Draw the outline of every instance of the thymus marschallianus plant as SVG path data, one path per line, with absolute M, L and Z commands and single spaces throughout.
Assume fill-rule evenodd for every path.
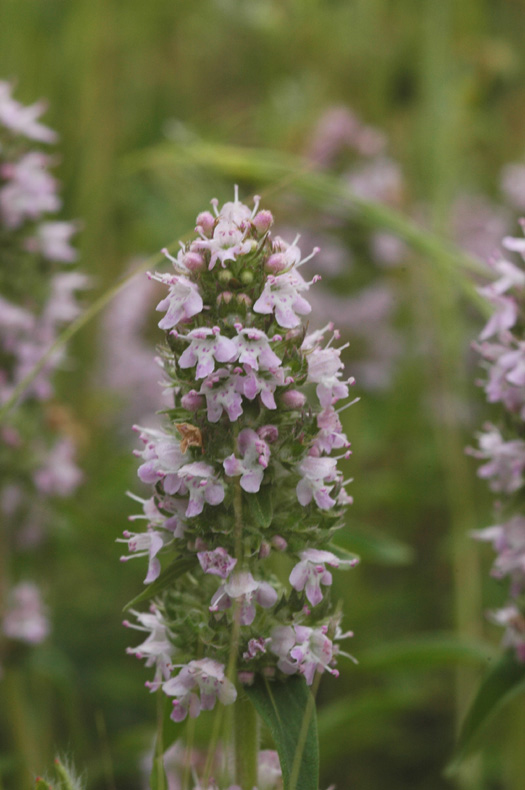
M 144 633 L 144 642 L 128 650 L 155 670 L 147 684 L 151 691 L 160 690 L 172 700 L 171 718 L 178 722 L 213 708 L 217 700 L 226 706 L 234 703 L 242 686 L 251 684 L 257 674 L 279 679 L 300 673 L 310 686 L 318 673 L 338 674 L 336 664 L 342 637 L 340 612 L 335 613 L 330 600 L 331 569 L 354 567 L 356 561 L 330 544 L 335 532 L 342 526 L 346 506 L 352 501 L 337 462 L 351 455 L 337 405 L 348 398 L 353 379 L 344 377 L 338 334 L 332 324 L 308 333 L 304 322 L 312 311 L 305 294 L 318 277 L 307 283 L 299 272 L 304 260 L 298 246 L 270 233 L 274 217 L 254 199 L 253 210 L 239 201 L 236 189 L 235 200 L 198 215 L 195 239 L 170 259 L 174 273 L 150 275 L 169 291 L 156 308 L 165 314 L 158 325 L 167 333 L 160 360 L 175 402 L 161 431 L 136 428 L 141 441 L 139 479 L 153 488 L 150 498 L 139 499 L 143 513 L 131 518 L 146 521 L 147 531 L 123 533 L 129 552 L 122 559 L 148 557 L 146 583 L 156 582 L 158 594 L 148 612 L 133 611 L 137 623 L 124 622 Z M 161 562 L 169 580 L 162 584 Z
M 490 613 L 491 620 L 505 628 L 504 645 L 515 650 L 518 660 L 525 662 L 525 517 L 522 512 L 522 500 L 525 489 L 525 274 L 524 268 L 499 257 L 490 262 L 497 279 L 479 290 L 493 309 L 492 315 L 480 335 L 480 341 L 475 347 L 482 357 L 487 376 L 483 384 L 488 402 L 500 404 L 501 412 L 498 424 L 486 423 L 478 436 L 478 449 L 468 448 L 472 455 L 484 461 L 477 474 L 488 481 L 491 490 L 499 496 L 496 505 L 497 524 L 474 533 L 475 538 L 491 542 L 497 554 L 491 574 L 497 578 L 508 577 L 510 582 L 509 600 L 505 606 Z M 525 239 L 507 237 L 503 241 L 503 247 L 525 258 Z
M 18 386 L 52 344 L 62 326 L 77 316 L 79 310 L 74 291 L 87 286 L 86 276 L 74 271 L 63 271 L 63 265 L 72 263 L 78 257 L 70 241 L 77 228 L 75 223 L 57 220 L 55 215 L 61 206 L 57 181 L 50 173 L 54 159 L 41 149 L 57 140 L 57 134 L 38 120 L 45 109 L 43 102 L 25 107 L 13 98 L 11 84 L 0 80 L 0 314 L 0 406 L 12 398 Z M 30 644 L 41 642 L 48 633 L 49 626 L 38 588 L 33 582 L 20 581 L 15 554 L 38 544 L 45 529 L 53 518 L 48 498 L 69 496 L 80 483 L 82 476 L 75 463 L 74 422 L 68 411 L 54 400 L 53 373 L 62 361 L 62 354 L 56 354 L 20 397 L 18 409 L 11 412 L 0 428 L 0 510 L 3 526 L 1 541 L 2 584 L 0 591 L 0 645 L 4 663 L 8 663 L 15 648 L 14 642 Z

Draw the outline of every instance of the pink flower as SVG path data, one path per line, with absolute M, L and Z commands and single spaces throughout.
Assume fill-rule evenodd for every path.
M 241 475 L 240 485 L 246 492 L 255 493 L 259 491 L 263 478 L 263 474 L 268 465 L 270 457 L 270 449 L 267 443 L 259 437 L 254 430 L 246 428 L 241 431 L 238 438 L 238 445 L 242 460 L 232 454 L 222 462 L 227 476 L 236 476 Z
M 219 576 L 224 579 L 226 579 L 237 563 L 237 559 L 232 558 L 224 548 L 219 547 L 212 551 L 204 551 L 198 552 L 197 556 L 202 569 L 206 573 Z
M 169 295 L 159 302 L 156 309 L 159 311 L 167 310 L 165 317 L 159 322 L 158 326 L 162 329 L 168 330 L 200 313 L 203 308 L 203 301 L 197 285 L 185 277 L 176 275 L 154 275 L 154 278 L 169 285 Z
M 488 424 L 485 431 L 478 434 L 479 450 L 469 450 L 470 454 L 477 458 L 489 460 L 489 461 L 478 469 L 478 476 L 491 481 L 490 486 L 493 491 L 504 491 L 508 493 L 512 493 L 520 488 L 525 481 L 523 475 L 525 468 L 525 441 L 518 439 L 505 442 L 502 437 L 500 431 L 494 426 Z
M 38 587 L 33 582 L 21 582 L 9 591 L 6 610 L 2 623 L 3 632 L 7 638 L 34 645 L 43 642 L 50 630 L 48 618 L 44 607 Z
M 171 660 L 175 650 L 168 637 L 168 631 L 160 610 L 153 605 L 149 612 L 139 612 L 131 610 L 140 625 L 133 624 L 126 620 L 123 624 L 128 627 L 149 634 L 144 642 L 136 647 L 132 648 L 127 648 L 126 652 L 131 655 L 135 655 L 139 659 L 146 658 L 146 667 L 156 666 L 154 680 L 146 684 L 152 692 L 158 690 L 164 681 L 168 680 L 170 676 Z
M 83 474 L 75 463 L 75 447 L 71 439 L 65 438 L 58 441 L 52 448 L 47 455 L 42 466 L 35 472 L 34 477 L 35 484 L 42 493 L 51 496 L 67 497 L 74 492 L 83 479 Z
M 256 612 L 254 600 L 264 608 L 271 608 L 276 602 L 278 597 L 277 593 L 269 583 L 256 581 L 251 573 L 244 571 L 235 574 L 225 583 L 221 585 L 211 599 L 210 611 L 215 612 L 230 608 L 233 600 L 240 599 L 241 603 L 240 614 L 240 625 L 250 625 L 254 621 Z
M 183 479 L 177 474 L 188 458 L 188 453 L 183 454 L 180 449 L 180 444 L 174 437 L 159 430 L 142 429 L 140 438 L 145 445 L 144 451 L 135 451 L 135 454 L 144 458 L 144 463 L 138 468 L 138 475 L 142 482 L 153 485 L 162 480 L 164 491 L 170 495 L 178 493 L 185 495 L 186 491 Z
M 56 180 L 46 171 L 51 159 L 40 152 L 29 152 L 20 158 L 17 162 L 4 164 L 1 169 L 0 174 L 7 182 L 0 190 L 0 212 L 8 228 L 16 229 L 27 219 L 37 220 L 43 213 L 58 211 L 61 204 L 56 192 Z
M 77 257 L 77 251 L 71 246 L 70 241 L 72 236 L 77 230 L 76 226 L 73 222 L 57 221 L 52 222 L 42 222 L 37 226 L 35 236 L 28 239 L 25 246 L 30 252 L 40 252 L 47 260 L 69 263 L 75 261 Z
M 36 120 L 46 111 L 46 102 L 38 102 L 29 106 L 24 106 L 12 98 L 11 94 L 12 88 L 10 84 L 4 81 L 0 81 L 0 124 L 15 134 L 20 134 L 30 139 L 45 143 L 51 143 L 57 140 L 57 133 Z
M 178 335 L 191 342 L 179 359 L 178 363 L 182 370 L 197 365 L 195 375 L 196 379 L 205 378 L 214 371 L 214 359 L 221 363 L 229 362 L 236 358 L 237 354 L 236 344 L 228 338 L 221 335 L 218 327 L 202 327 L 190 331 L 186 336 Z
M 352 567 L 357 564 L 357 560 L 341 560 L 331 552 L 317 549 L 307 549 L 299 554 L 301 560 L 293 569 L 289 578 L 292 587 L 298 591 L 305 590 L 307 598 L 313 607 L 320 603 L 323 597 L 320 585 L 328 586 L 332 584 L 332 576 L 325 566 L 327 564 L 335 568 L 345 565 Z
M 148 531 L 143 533 L 134 533 L 127 530 L 123 533 L 125 539 L 117 539 L 118 541 L 127 543 L 129 551 L 136 557 L 148 556 L 148 569 L 147 574 L 144 580 L 144 584 L 150 584 L 160 575 L 161 565 L 157 555 L 166 543 L 170 541 L 172 536 L 168 533 L 164 532 L 162 533 L 148 527 Z M 125 554 L 119 559 L 126 561 L 134 557 Z
M 246 374 L 241 380 L 243 394 L 251 401 L 259 394 L 263 405 L 272 410 L 277 408 L 274 395 L 277 386 L 283 386 L 285 382 L 284 370 L 281 367 L 265 371 L 254 371 L 247 364 L 244 369 Z
M 336 651 L 332 642 L 326 635 L 327 627 L 313 628 L 296 625 L 294 626 L 278 626 L 272 630 L 270 649 L 279 657 L 278 668 L 286 674 L 294 674 L 298 672 L 304 675 L 307 684 L 311 686 L 316 671 L 321 672 L 327 671 L 338 677 L 338 671 L 333 668 Z
M 305 282 L 299 273 L 293 270 L 276 276 L 269 275 L 266 281 L 263 292 L 253 307 L 254 312 L 262 314 L 270 314 L 274 312 L 278 324 L 284 328 L 294 328 L 301 323 L 300 315 L 308 315 L 311 311 L 311 305 L 300 295 L 300 291 L 308 290 L 309 284 Z
M 314 348 L 308 355 L 308 381 L 317 384 L 316 392 L 322 407 L 326 409 L 338 400 L 347 398 L 349 393 L 348 385 L 354 383 L 354 379 L 350 378 L 346 381 L 340 381 L 344 366 L 340 358 L 341 349 L 331 348 Z
M 328 406 L 321 412 L 317 416 L 317 423 L 319 430 L 314 442 L 314 446 L 324 453 L 329 453 L 334 449 L 347 448 L 351 445 L 343 431 L 338 414 L 332 406 Z
M 267 370 L 278 368 L 281 364 L 281 360 L 271 349 L 269 343 L 269 339 L 263 331 L 255 328 L 243 328 L 237 324 L 238 335 L 233 341 L 237 348 L 238 358 L 239 363 L 248 365 L 250 368 L 257 371 L 260 367 Z
M 305 506 L 309 504 L 313 497 L 318 507 L 322 509 L 329 509 L 335 505 L 336 501 L 329 495 L 334 486 L 326 486 L 326 482 L 334 482 L 337 477 L 337 462 L 335 458 L 307 456 L 301 463 L 299 467 L 299 473 L 303 476 L 297 485 L 296 490 L 298 499 L 301 505 Z
M 243 412 L 242 405 L 242 398 L 240 392 L 242 384 L 239 374 L 234 372 L 230 373 L 227 369 L 221 368 L 205 379 L 202 384 L 200 392 L 206 399 L 208 420 L 213 423 L 218 422 L 224 410 L 232 423 L 237 420 Z
M 236 688 L 226 677 L 224 672 L 225 666 L 212 659 L 205 658 L 200 660 L 190 661 L 188 665 L 183 665 L 178 675 L 166 681 L 163 685 L 163 691 L 169 696 L 175 696 L 171 718 L 175 721 L 181 721 L 185 719 L 188 713 L 193 718 L 197 717 L 201 710 L 213 710 L 217 698 L 223 705 L 233 704 L 237 696 Z M 200 691 L 200 698 L 195 691 Z
M 185 516 L 192 517 L 198 515 L 202 512 L 205 503 L 212 505 L 219 505 L 224 499 L 225 493 L 223 484 L 219 482 L 212 467 L 204 462 L 195 462 L 184 465 L 178 472 L 179 478 L 183 481 L 189 493 L 189 501 Z

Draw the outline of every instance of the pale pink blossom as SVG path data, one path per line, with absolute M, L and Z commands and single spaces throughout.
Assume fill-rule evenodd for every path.
M 148 635 L 143 643 L 133 648 L 128 647 L 126 652 L 131 655 L 135 655 L 138 659 L 146 658 L 146 667 L 155 667 L 155 675 L 153 681 L 148 681 L 147 686 L 152 692 L 158 690 L 164 681 L 168 680 L 170 676 L 171 664 L 174 648 L 168 636 L 168 630 L 160 610 L 153 605 L 149 612 L 139 612 L 131 610 L 139 624 L 133 624 L 128 621 L 124 621 L 125 626 L 145 633 Z
M 307 684 L 312 685 L 316 671 L 321 673 L 327 671 L 338 677 L 338 671 L 334 668 L 336 650 L 332 642 L 326 635 L 327 627 L 315 628 L 297 625 L 294 626 L 279 626 L 274 628 L 271 635 L 270 649 L 279 657 L 278 667 L 284 674 L 294 674 L 298 672 L 304 675 Z
M 244 571 L 232 575 L 228 581 L 221 585 L 211 599 L 210 612 L 222 611 L 231 607 L 233 600 L 240 600 L 240 625 L 251 625 L 255 618 L 256 612 L 254 601 L 264 608 L 271 608 L 276 602 L 278 597 L 277 593 L 269 583 L 262 581 L 256 581 L 250 572 Z
M 321 585 L 328 586 L 332 585 L 332 574 L 326 569 L 326 565 L 336 568 L 343 566 L 354 567 L 357 563 L 357 559 L 341 560 L 331 552 L 317 549 L 306 549 L 300 553 L 300 562 L 294 566 L 289 578 L 290 584 L 299 592 L 305 589 L 306 597 L 313 606 L 319 604 L 323 598 Z
M 34 475 L 34 482 L 39 491 L 49 496 L 67 497 L 73 493 L 83 480 L 83 474 L 75 463 L 76 447 L 68 437 L 58 440 L 49 451 Z
M 147 574 L 144 580 L 144 584 L 150 584 L 160 575 L 161 569 L 160 561 L 157 556 L 166 543 L 171 542 L 172 536 L 166 531 L 160 532 L 149 527 L 147 531 L 142 533 L 134 533 L 127 530 L 123 532 L 124 538 L 117 541 L 127 543 L 131 555 L 125 555 L 120 557 L 121 561 L 126 561 L 135 557 L 148 557 L 148 567 Z
M 243 413 L 241 391 L 243 384 L 238 372 L 230 372 L 223 367 L 206 378 L 201 385 L 200 394 L 204 395 L 206 400 L 208 420 L 213 423 L 217 423 L 224 411 L 232 423 Z
M 168 330 L 200 313 L 203 308 L 203 301 L 197 285 L 185 277 L 177 275 L 156 275 L 152 278 L 169 285 L 169 294 L 156 306 L 158 311 L 167 311 L 165 316 L 157 325 L 162 329 Z
M 310 304 L 302 297 L 300 292 L 308 290 L 309 286 L 297 271 L 293 270 L 276 276 L 272 275 L 268 276 L 262 293 L 253 306 L 254 312 L 262 314 L 275 314 L 276 321 L 282 328 L 293 328 L 301 324 L 300 316 L 309 314 L 311 310 Z
M 224 548 L 219 547 L 212 551 L 202 551 L 197 553 L 198 560 L 204 573 L 216 575 L 224 579 L 227 578 L 237 563 L 237 559 L 232 558 Z
M 141 429 L 135 426 L 135 430 L 141 430 L 140 439 L 146 445 L 143 451 L 135 451 L 135 455 L 142 457 L 145 461 L 139 468 L 137 473 L 142 482 L 153 485 L 162 480 L 164 491 L 170 495 L 178 493 L 185 494 L 184 482 L 178 473 L 181 468 L 189 458 L 189 453 L 182 453 L 179 442 L 171 435 L 155 429 Z
M 175 696 L 171 718 L 175 721 L 181 721 L 185 719 L 188 713 L 193 718 L 197 717 L 201 710 L 212 710 L 217 699 L 224 705 L 232 704 L 238 696 L 235 687 L 226 677 L 224 665 L 212 659 L 206 658 L 192 661 L 183 666 L 176 677 L 172 677 L 163 684 L 163 691 L 169 696 Z M 196 692 L 200 692 L 200 698 Z
M 43 213 L 54 212 L 60 208 L 61 203 L 57 195 L 57 185 L 55 180 L 49 173 L 47 169 L 50 163 L 50 158 L 40 152 L 30 152 L 25 154 L 16 162 L 5 163 L 0 169 L 0 175 L 7 182 L 0 190 L 0 212 L 7 227 L 15 230 L 27 219 L 34 220 L 39 219 Z
M 189 341 L 189 345 L 182 354 L 178 361 L 179 366 L 184 369 L 196 366 L 195 379 L 205 378 L 211 374 L 215 367 L 214 360 L 223 363 L 229 362 L 235 359 L 238 353 L 235 342 L 226 337 L 221 335 L 218 327 L 201 327 L 191 331 L 186 335 L 177 335 Z
M 258 433 L 252 429 L 246 428 L 241 431 L 238 437 L 238 445 L 241 459 L 232 454 L 224 460 L 223 464 L 226 474 L 231 477 L 241 475 L 240 484 L 244 491 L 251 493 L 258 492 L 263 479 L 264 471 L 267 467 L 270 459 L 270 449 L 267 443 L 259 437 Z
M 198 515 L 202 512 L 205 503 L 212 505 L 219 505 L 224 499 L 225 493 L 223 484 L 218 480 L 212 467 L 208 464 L 204 462 L 194 462 L 184 465 L 178 472 L 178 476 L 184 483 L 189 495 L 189 502 L 186 511 L 186 517 L 192 517 Z
M 337 478 L 337 463 L 336 458 L 308 456 L 300 464 L 298 470 L 302 478 L 297 485 L 296 490 L 298 499 L 301 505 L 306 506 L 314 499 L 318 507 L 322 509 L 329 509 L 336 504 L 336 500 L 329 496 L 334 486 L 326 483 L 334 483 Z
M 7 638 L 34 645 L 43 642 L 48 635 L 50 628 L 48 617 L 38 588 L 33 582 L 21 582 L 11 589 L 8 594 L 6 610 L 2 623 L 3 632 Z
M 16 135 L 22 135 L 29 139 L 44 143 L 51 143 L 56 141 L 57 135 L 55 131 L 40 123 L 38 119 L 47 109 L 46 103 L 42 101 L 37 102 L 29 106 L 25 106 L 16 101 L 11 95 L 12 87 L 7 81 L 0 81 L 0 124 Z
M 234 338 L 233 342 L 237 348 L 238 362 L 243 365 L 246 364 L 253 370 L 258 371 L 259 368 L 268 370 L 278 368 L 281 364 L 281 360 L 270 347 L 270 343 L 269 339 L 263 331 L 255 328 L 242 328 L 241 325 L 237 325 L 238 336 Z

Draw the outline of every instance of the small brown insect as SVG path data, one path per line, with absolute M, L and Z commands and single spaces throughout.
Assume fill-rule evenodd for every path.
M 199 447 L 204 450 L 203 445 L 202 434 L 199 428 L 189 423 L 180 423 L 175 425 L 177 431 L 182 438 L 180 444 L 181 452 L 186 453 L 187 449 L 192 446 L 195 447 Z

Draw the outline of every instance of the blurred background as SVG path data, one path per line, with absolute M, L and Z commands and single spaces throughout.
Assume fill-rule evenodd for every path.
M 43 121 L 60 133 L 55 172 L 63 184 L 64 218 L 79 220 L 80 268 L 92 281 L 82 298 L 87 306 L 160 249 L 192 233 L 196 214 L 209 207 L 209 199 L 232 200 L 234 182 L 247 203 L 256 192 L 277 217 L 277 231 L 290 242 L 299 231 L 304 254 L 317 244 L 323 251 L 308 266 L 324 278 L 313 296 L 317 327 L 333 319 L 350 345 L 344 354 L 361 401 L 343 414 L 354 455 L 347 465 L 355 500 L 339 543 L 363 556 L 359 569 L 336 580 L 359 666 L 341 664 L 340 679 L 324 678 L 318 697 L 323 787 L 388 790 L 519 790 L 525 770 L 523 712 L 512 705 L 491 729 L 482 751 L 453 776 L 444 776 L 459 722 L 482 674 L 499 651 L 500 630 L 484 621 L 484 611 L 503 602 L 506 588 L 487 576 L 493 553 L 472 541 L 468 531 L 491 524 L 491 500 L 464 448 L 490 412 L 476 383 L 481 373 L 471 346 L 484 321 L 468 291 L 474 270 L 495 253 L 504 234 L 518 234 L 517 220 L 525 211 L 525 15 L 520 0 L 323 0 L 2 0 L 0 7 L 0 79 L 14 81 L 16 99 L 27 104 L 44 97 L 50 105 Z M 156 702 L 143 688 L 149 672 L 124 649 L 135 642 L 121 625 L 123 605 L 140 590 L 146 567 L 139 561 L 120 566 L 117 540 L 135 508 L 124 492 L 138 492 L 132 423 L 152 425 L 163 400 L 152 358 L 162 333 L 156 328 L 159 292 L 141 273 L 76 335 L 58 379 L 56 399 L 67 412 L 67 430 L 75 442 L 85 481 L 72 498 L 59 501 L 53 533 L 39 548 L 37 572 L 53 626 L 46 643 L 20 653 L 11 693 L 2 688 L 0 786 L 20 790 L 50 763 L 57 748 L 86 770 L 88 790 L 137 790 L 148 786 L 141 769 L 152 746 Z M 346 190 L 385 206 L 386 213 L 359 211 L 344 196 Z M 426 248 L 416 228 L 432 231 L 436 248 Z M 204 743 L 211 724 L 200 716 L 196 737 Z

